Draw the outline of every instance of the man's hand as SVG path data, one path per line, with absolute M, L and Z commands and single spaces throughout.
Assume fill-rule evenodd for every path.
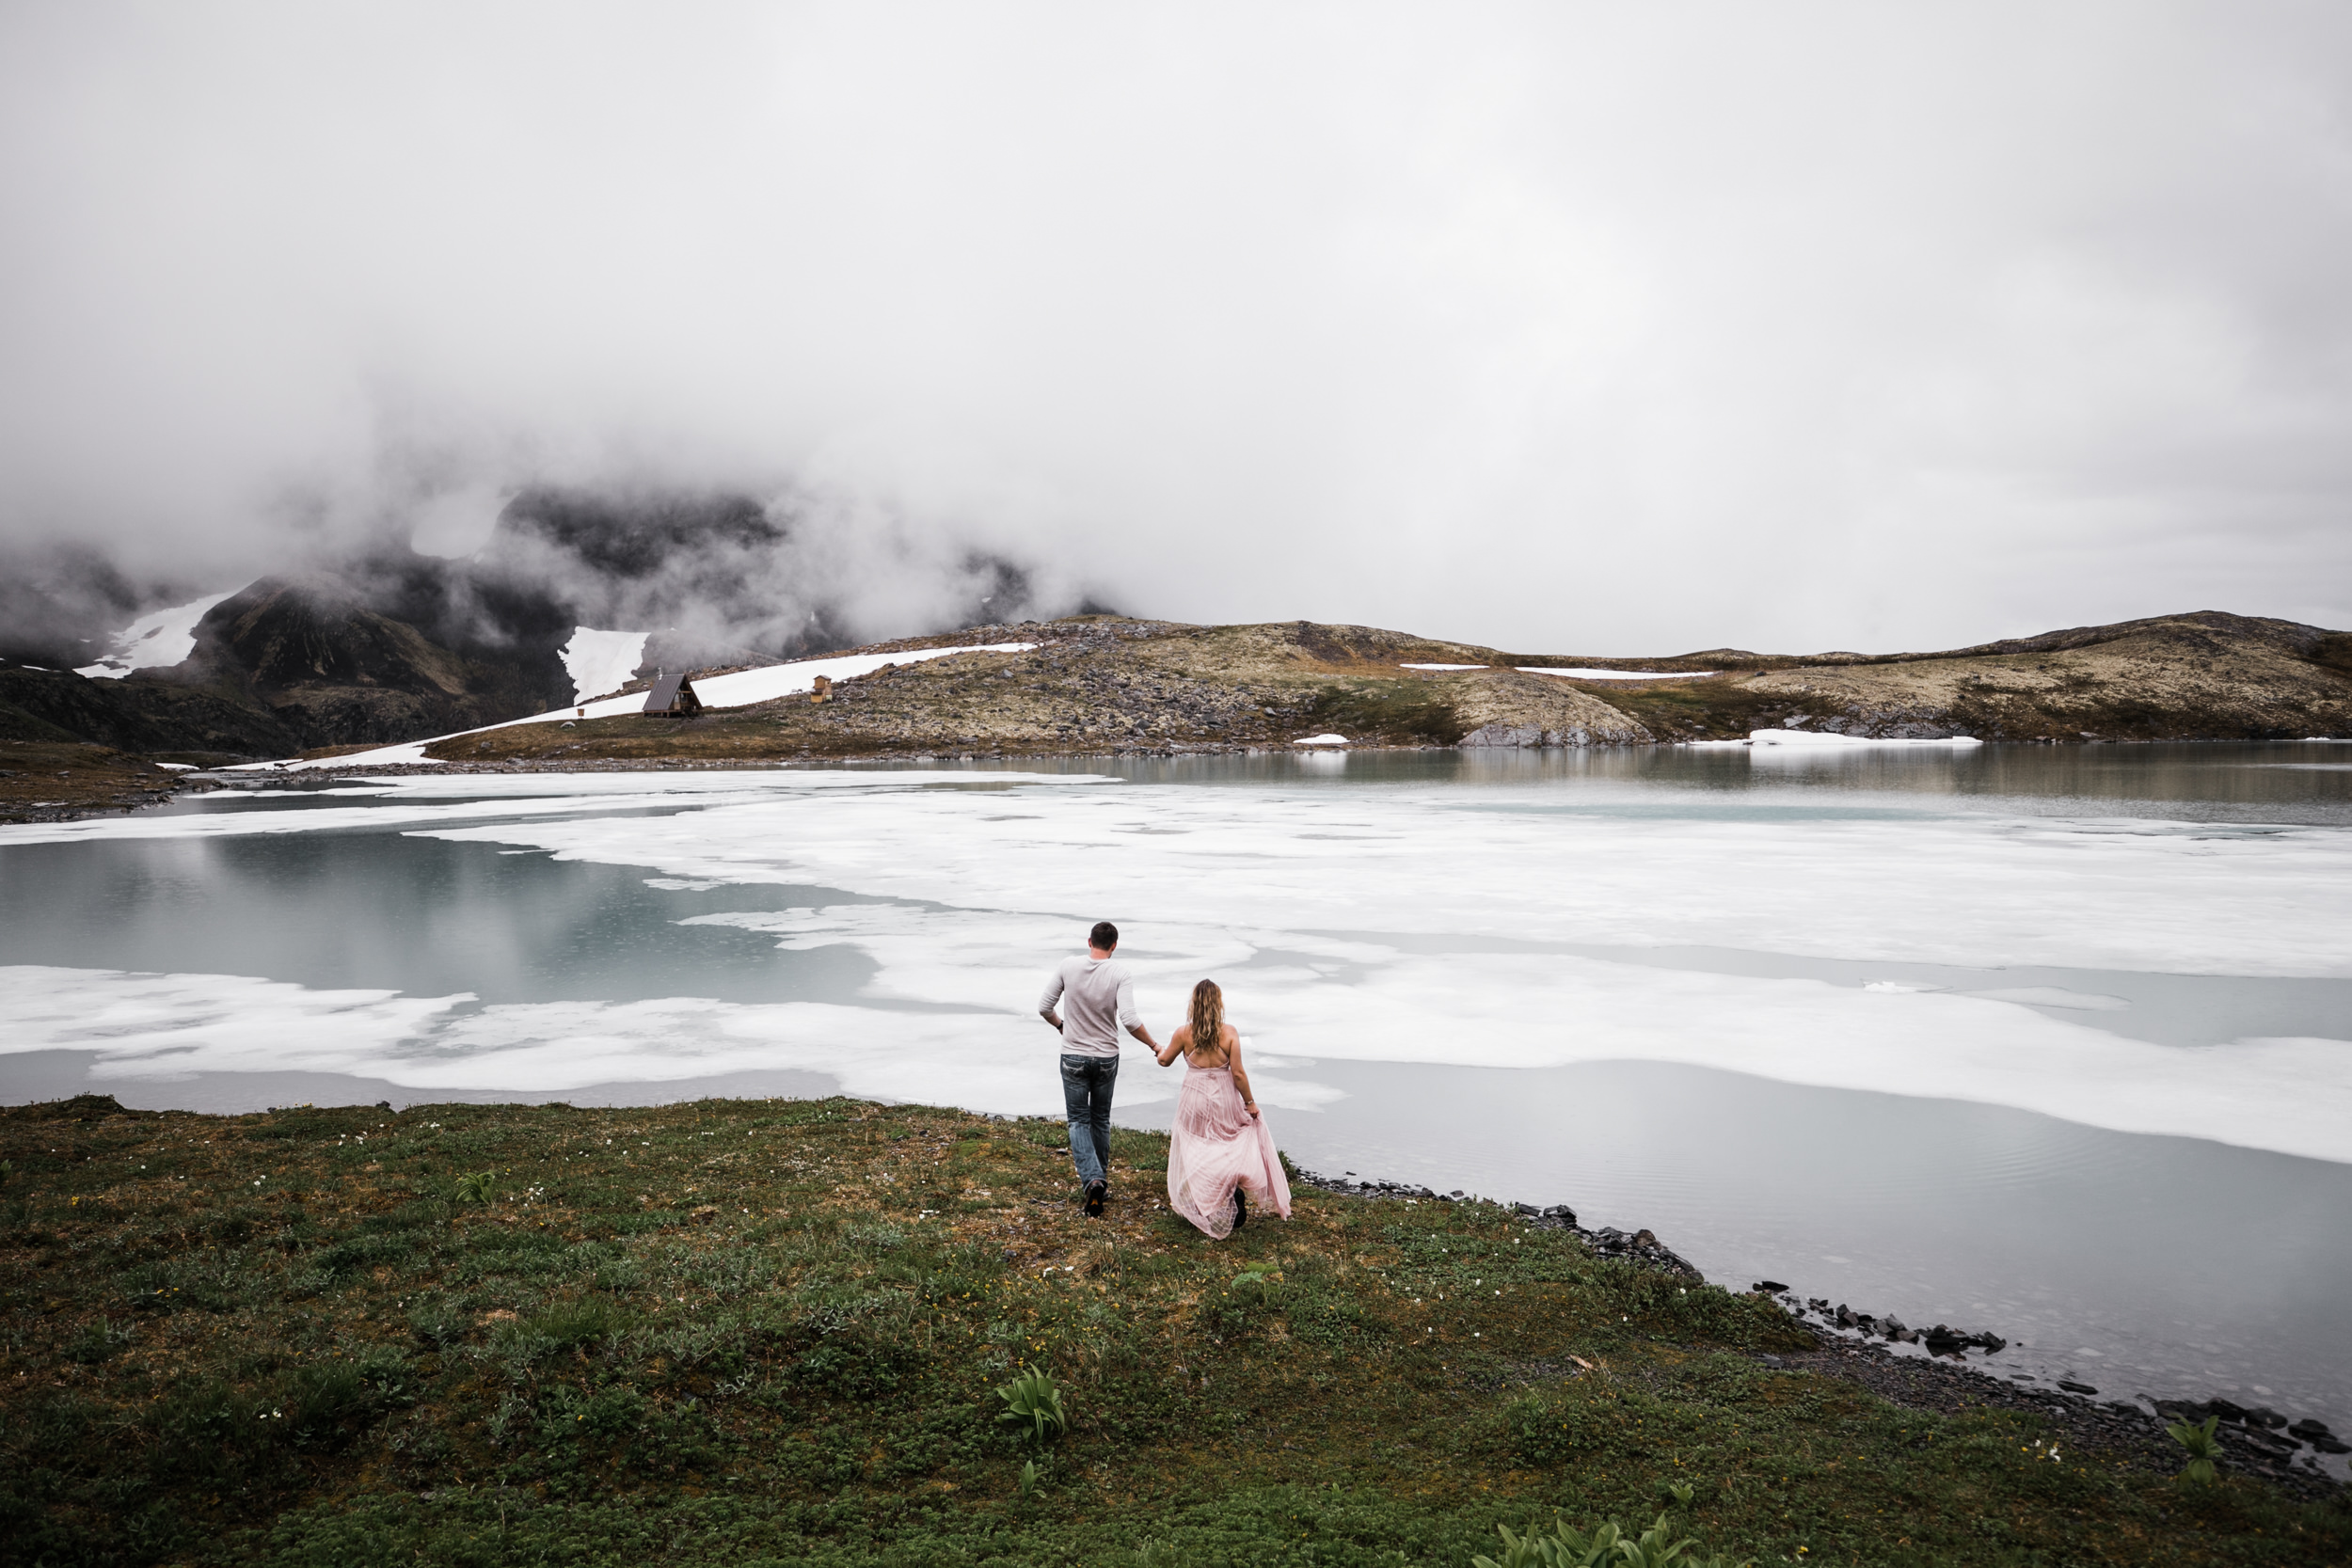
M 1138 1039 L 1157 1054 L 1161 1048 L 1145 1025 L 1138 1024 L 1126 1025 L 1130 1035 Z

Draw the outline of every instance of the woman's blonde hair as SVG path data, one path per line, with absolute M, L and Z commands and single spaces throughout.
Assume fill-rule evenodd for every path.
M 1192 1052 L 1213 1051 L 1220 1048 L 1224 1018 L 1221 989 L 1212 980 L 1204 979 L 1197 984 L 1191 994 L 1188 1018 Z

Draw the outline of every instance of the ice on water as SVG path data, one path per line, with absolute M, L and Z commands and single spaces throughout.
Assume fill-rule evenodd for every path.
M 641 869 L 652 888 L 681 891 L 747 883 L 840 890 L 803 908 L 687 915 L 684 924 L 755 931 L 785 949 L 850 946 L 875 966 L 858 1003 L 696 999 L 481 1005 L 470 998 L 313 991 L 262 976 L 128 974 L 105 969 L 0 968 L 8 1049 L 94 1049 L 118 1077 L 266 1068 L 353 1072 L 409 1086 L 547 1090 L 787 1067 L 835 1073 L 848 1091 L 1019 1112 L 1057 1110 L 1050 1037 L 1032 1010 L 1046 966 L 1100 916 L 1120 922 L 1150 1023 L 1164 1037 L 1194 978 L 1215 974 L 1256 1050 L 1296 1066 L 1268 1076 L 1267 1102 L 1300 1111 L 1331 1101 L 1315 1060 L 1410 1061 L 1511 1068 L 1623 1058 L 1688 1063 L 1804 1084 L 1997 1102 L 2110 1129 L 2195 1135 L 2302 1155 L 2352 1162 L 2352 1042 L 2256 1037 L 2190 1049 L 2130 1039 L 2094 1026 L 2122 999 L 2051 985 L 1980 991 L 1725 973 L 1639 962 L 1639 948 L 1726 948 L 1874 962 L 2343 978 L 2352 968 L 2352 833 L 2321 827 L 2232 834 L 2181 824 L 2003 817 L 1978 812 L 1793 820 L 1569 809 L 1540 790 L 1120 784 L 1090 775 L 848 771 L 421 779 L 355 786 L 368 796 L 308 810 L 233 812 L 0 831 L 0 841 L 396 826 L 410 833 Z M 1173 1089 L 1137 1053 L 1120 1093 L 1132 1104 Z

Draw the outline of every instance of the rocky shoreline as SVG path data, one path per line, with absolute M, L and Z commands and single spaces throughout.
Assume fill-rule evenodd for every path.
M 2029 1386 L 1963 1359 L 1968 1349 L 1997 1354 L 2008 1342 L 1995 1333 L 1958 1331 L 1944 1324 L 1915 1330 L 1897 1320 L 1799 1296 L 1778 1281 L 1753 1283 L 1749 1291 L 1773 1301 L 1815 1338 L 1814 1350 L 1759 1357 L 1762 1361 L 1853 1383 L 1896 1404 L 1947 1414 L 1988 1408 L 2032 1412 L 2055 1423 L 2062 1443 L 2104 1451 L 2137 1468 L 2167 1475 L 2179 1473 L 2186 1455 L 2166 1431 L 2172 1422 L 2217 1418 L 2223 1447 L 2219 1468 L 2262 1479 L 2309 1500 L 2339 1495 L 2346 1486 L 2320 1467 L 2321 1457 L 2352 1451 L 2324 1422 L 2224 1400 L 2101 1401 L 2088 1385 L 2061 1381 L 2056 1388 Z M 1565 1230 L 1582 1240 L 1597 1255 L 1698 1281 L 1703 1274 L 1645 1228 L 1629 1234 L 1613 1227 L 1587 1229 L 1568 1205 L 1536 1206 L 1407 1183 L 1293 1170 L 1293 1181 L 1342 1196 L 1418 1202 L 1486 1203 L 1510 1210 L 1533 1228 Z M 1916 1345 L 1918 1354 L 1889 1348 Z

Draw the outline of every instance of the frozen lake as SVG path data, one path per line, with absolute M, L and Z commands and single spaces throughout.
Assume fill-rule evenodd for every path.
M 1279 1139 L 1301 1164 L 1576 1208 L 1588 1225 L 1646 1226 L 1724 1284 L 1769 1276 L 1859 1308 L 2007 1335 L 1996 1367 L 2093 1384 L 2107 1397 L 2220 1392 L 2352 1427 L 2352 745 L 2288 744 L 1827 752 L 1649 749 L 1534 755 L 1376 754 L 983 767 L 281 782 L 120 820 L 0 829 L 0 1098 L 14 1102 L 98 1088 L 132 1104 L 231 1110 L 298 1101 L 495 1098 L 641 1101 L 706 1094 L 847 1093 L 1057 1114 L 1053 1037 L 1030 1011 L 1047 968 L 1098 917 L 1120 922 L 1150 1023 L 1164 1036 L 1195 977 L 1223 982 Z M 1135 1049 L 1121 1072 L 1122 1120 L 1152 1126 L 1172 1107 L 1176 1080 Z

